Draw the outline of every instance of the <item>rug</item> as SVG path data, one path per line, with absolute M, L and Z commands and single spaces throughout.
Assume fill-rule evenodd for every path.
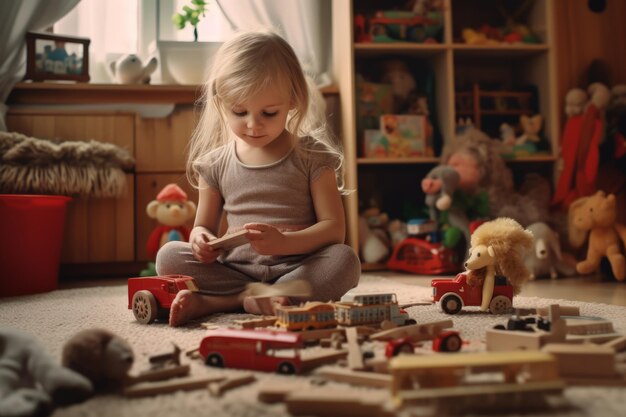
M 127 289 L 125 285 L 64 290 L 37 295 L 0 299 L 0 326 L 12 327 L 36 334 L 55 357 L 60 358 L 62 344 L 78 330 L 94 327 L 106 328 L 126 338 L 133 347 L 136 357 L 132 372 L 148 369 L 148 356 L 171 351 L 173 341 L 185 351 L 197 348 L 205 329 L 196 322 L 182 328 L 171 328 L 164 324 L 141 325 L 135 321 L 132 312 L 127 309 Z M 258 402 L 256 398 L 259 387 L 274 382 L 311 385 L 313 378 L 309 376 L 286 376 L 256 372 L 257 382 L 229 392 L 219 399 L 211 397 L 205 389 L 130 400 L 114 394 L 97 396 L 84 403 L 55 410 L 54 417 L 143 416 L 157 417 L 188 416 L 233 416 L 240 417 L 289 416 L 284 404 L 269 405 Z M 542 412 L 531 415 L 596 416 L 624 416 L 626 408 L 626 388 L 584 387 L 572 387 L 565 390 L 566 406 L 555 412 Z M 455 316 L 445 316 L 435 305 L 407 307 L 407 313 L 419 323 L 452 318 L 463 339 L 469 342 L 463 349 L 468 351 L 485 349 L 482 340 L 485 330 L 497 324 L 506 323 L 506 317 L 472 311 L 462 312 Z M 617 332 L 626 333 L 626 308 L 609 305 L 516 296 L 515 307 L 542 307 L 555 303 L 580 307 L 583 315 L 603 317 L 612 321 Z M 399 283 L 375 276 L 364 276 L 354 292 L 395 292 L 401 305 L 428 300 L 431 294 L 430 288 Z M 205 366 L 200 360 L 191 361 L 192 375 L 215 374 L 237 375 L 244 371 L 218 369 Z M 225 326 L 233 320 L 254 317 L 246 314 L 218 314 L 206 318 L 202 322 Z M 331 382 L 327 386 L 363 391 L 365 395 L 374 389 L 348 387 L 344 384 Z M 422 415 L 408 409 L 398 415 Z M 518 414 L 509 412 L 505 414 L 489 414 L 513 416 Z

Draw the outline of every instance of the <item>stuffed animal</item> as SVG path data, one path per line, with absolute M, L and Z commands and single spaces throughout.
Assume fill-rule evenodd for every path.
M 579 88 L 575 88 L 568 91 L 565 97 L 565 106 L 564 110 L 567 117 L 575 116 L 583 113 L 588 100 L 588 96 L 585 90 Z
M 536 144 L 540 141 L 539 133 L 542 128 L 543 119 L 542 115 L 538 114 L 531 117 L 524 115 L 520 116 L 520 124 L 522 128 L 523 134 L 516 139 L 516 145 L 523 145 L 529 142 Z
M 496 276 L 505 276 L 509 282 L 513 286 L 514 294 L 518 294 L 521 289 L 521 285 L 530 278 L 530 274 L 523 261 L 523 251 L 530 249 L 533 243 L 533 236 L 531 232 L 522 228 L 515 220 L 508 218 L 499 218 L 480 225 L 471 236 L 471 242 L 470 255 L 465 264 L 466 269 L 468 270 L 467 281 L 470 286 L 482 285 L 482 297 L 481 310 L 487 311 L 492 299 Z
M 149 62 L 144 66 L 140 58 L 134 54 L 121 56 L 117 61 L 114 61 L 109 64 L 109 68 L 115 82 L 119 84 L 149 84 L 150 80 L 150 75 L 157 69 L 158 62 L 156 57 L 151 58 Z
M 44 346 L 33 336 L 24 332 L 4 327 L 0 329 L 0 416 L 38 416 L 48 414 L 55 405 L 65 405 L 82 401 L 92 395 L 93 388 L 89 380 L 80 374 L 59 364 L 48 355 Z
M 534 173 L 526 175 L 518 193 L 514 191 L 512 171 L 507 167 L 501 155 L 503 151 L 503 145 L 501 141 L 488 138 L 486 134 L 472 126 L 465 124 L 455 137 L 445 147 L 442 153 L 441 160 L 442 164 L 451 166 L 459 172 L 460 178 L 458 188 L 465 193 L 470 203 L 468 208 L 473 210 L 475 214 L 471 214 L 466 211 L 469 219 L 484 217 L 508 217 L 512 218 L 524 226 L 540 221 L 546 221 L 549 217 L 548 211 L 551 186 L 548 180 Z M 482 200 L 487 200 L 487 207 L 482 207 Z M 481 198 L 481 194 L 486 194 L 487 198 Z
M 527 252 L 524 258 L 524 262 L 531 275 L 530 280 L 549 275 L 551 279 L 556 279 L 559 275 L 564 276 L 569 276 L 574 275 L 575 271 L 574 266 L 569 264 L 563 260 L 560 242 L 558 233 L 550 228 L 546 223 L 540 222 L 531 224 L 527 229 L 534 235 L 534 241 L 533 250 Z
M 81 331 L 76 334 L 65 343 L 62 354 L 62 362 L 64 366 L 88 378 L 94 388 L 99 390 L 121 387 L 127 378 L 130 369 L 134 360 L 134 356 L 131 346 L 122 338 L 107 330 L 94 328 Z
M 390 245 L 391 247 L 390 238 L 387 231 L 389 220 L 387 213 L 381 213 L 377 207 L 371 207 L 362 212 L 359 218 L 359 241 L 362 261 L 368 263 L 373 263 L 382 262 L 391 252 Z
M 449 166 L 441 165 L 432 169 L 421 182 L 422 190 L 426 195 L 425 202 L 429 210 L 430 219 L 434 221 L 439 221 L 438 211 L 447 211 L 447 224 L 457 229 L 456 233 L 462 232 L 465 237 L 465 244 L 468 244 L 470 240 L 469 221 L 466 212 L 462 209 L 460 204 L 453 204 L 453 198 L 457 189 L 460 179 L 459 173 L 453 168 Z M 458 238 L 449 243 L 453 239 L 449 236 L 444 237 L 444 244 L 448 247 L 456 246 Z M 465 248 L 461 251 L 465 253 Z
M 185 226 L 186 222 L 195 216 L 196 206 L 193 202 L 188 200 L 187 194 L 177 185 L 172 183 L 165 186 L 157 196 L 156 200 L 151 201 L 146 207 L 146 211 L 149 217 L 157 220 L 161 224 L 154 229 L 149 237 L 147 244 L 147 255 L 153 259 L 155 258 L 159 248 L 169 241 L 187 241 L 189 238 L 189 228 Z
M 597 270 L 603 257 L 608 258 L 613 274 L 617 280 L 622 281 L 626 278 L 626 259 L 620 246 L 620 238 L 626 246 L 626 226 L 616 223 L 616 216 L 617 212 L 615 195 L 611 194 L 607 195 L 602 191 L 597 191 L 594 195 L 577 199 L 571 204 L 568 214 L 568 219 L 570 243 L 575 247 L 581 247 L 588 239 L 588 247 L 586 259 L 576 264 L 576 270 L 582 274 L 588 274 Z

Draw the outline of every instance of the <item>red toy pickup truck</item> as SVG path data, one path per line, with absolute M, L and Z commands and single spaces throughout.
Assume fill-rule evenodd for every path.
M 471 286 L 467 284 L 467 274 L 464 272 L 456 275 L 455 279 L 434 279 L 430 282 L 433 289 L 433 302 L 439 302 L 442 310 L 448 314 L 456 314 L 465 306 L 480 306 L 482 299 L 482 286 Z M 493 296 L 489 306 L 490 312 L 494 314 L 504 314 L 512 307 L 513 289 L 504 276 L 496 276 Z
M 187 289 L 193 291 L 198 291 L 197 285 L 192 277 L 181 275 L 167 275 L 165 276 L 159 276 L 130 278 L 128 281 L 128 309 L 132 309 L 135 317 L 137 321 L 143 324 L 147 324 L 151 323 L 159 317 L 169 317 L 169 309 L 177 293 L 181 290 Z

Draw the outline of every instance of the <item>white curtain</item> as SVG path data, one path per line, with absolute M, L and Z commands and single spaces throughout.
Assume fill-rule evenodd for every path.
M 234 30 L 242 30 L 257 29 L 262 26 L 270 26 L 275 29 L 291 44 L 308 74 L 314 76 L 318 85 L 330 84 L 331 46 L 332 35 L 331 30 L 331 0 L 215 0 Z
M 0 131 L 6 131 L 5 116 L 7 111 L 6 100 L 15 84 L 22 78 L 25 72 L 26 57 L 25 34 L 30 31 L 40 31 L 50 26 L 67 13 L 77 4 L 80 0 L 0 0 L 0 49 Z

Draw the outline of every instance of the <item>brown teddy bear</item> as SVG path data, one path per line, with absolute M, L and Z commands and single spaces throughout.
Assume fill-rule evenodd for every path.
M 626 244 L 626 227 L 616 222 L 616 200 L 613 194 L 606 195 L 604 191 L 597 191 L 594 195 L 577 199 L 571 204 L 568 214 L 568 219 L 570 243 L 575 247 L 581 247 L 589 235 L 586 259 L 576 264 L 576 270 L 582 274 L 588 274 L 596 271 L 603 257 L 607 257 L 616 280 L 623 281 L 626 277 L 626 261 L 619 240 Z

